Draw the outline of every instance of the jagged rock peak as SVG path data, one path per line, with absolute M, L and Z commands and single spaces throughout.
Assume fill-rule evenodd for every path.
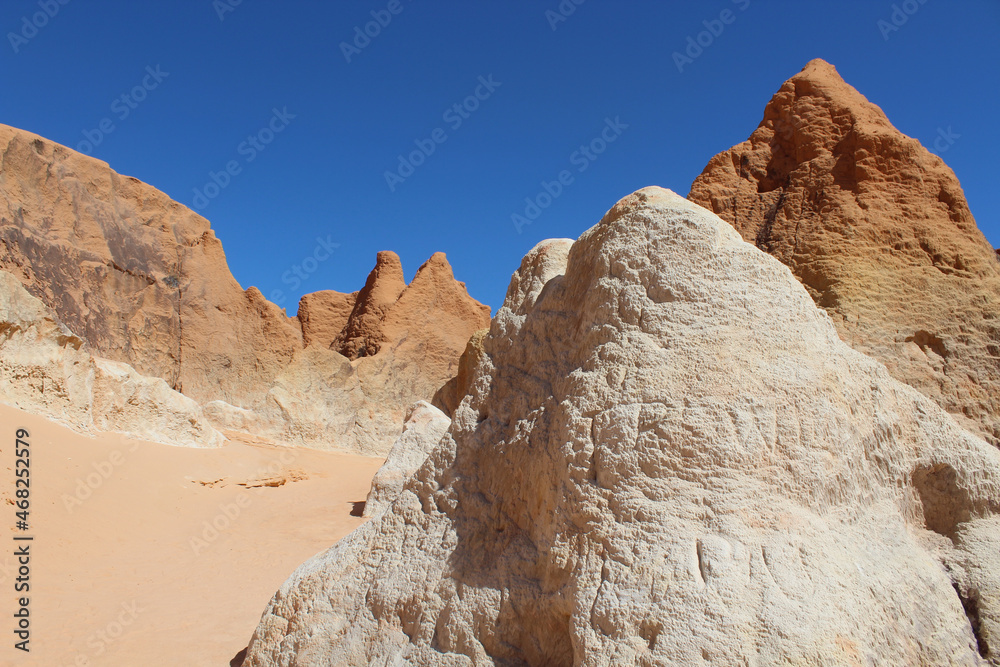
M 855 348 L 882 361 L 893 375 L 929 396 L 974 432 L 1000 446 L 1000 266 L 993 248 L 979 231 L 954 172 L 938 157 L 896 129 L 881 110 L 843 80 L 831 64 L 815 59 L 783 85 L 766 106 L 763 120 L 747 140 L 713 157 L 692 186 L 689 198 L 718 214 L 737 229 L 744 239 L 784 262 L 834 320 L 841 337 Z

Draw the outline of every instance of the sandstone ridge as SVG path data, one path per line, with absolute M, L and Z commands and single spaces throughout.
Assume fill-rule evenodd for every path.
M 398 436 L 406 409 L 416 400 L 429 398 L 458 372 L 459 359 L 472 333 L 488 325 L 491 310 L 470 297 L 463 283 L 456 281 L 443 252 L 430 257 L 407 286 L 398 255 L 382 251 L 364 289 L 352 294 L 324 291 L 302 297 L 297 318 L 290 318 L 253 286 L 244 291 L 230 273 L 221 244 L 204 218 L 136 179 L 119 175 L 105 163 L 25 131 L 0 125 L 0 270 L 7 271 L 52 312 L 53 319 L 84 341 L 96 357 L 129 365 L 142 375 L 163 379 L 170 387 L 205 406 L 208 417 L 220 428 L 250 430 L 295 444 L 385 454 Z
M 43 416 L 79 432 L 89 434 L 113 432 L 144 440 L 177 446 L 218 447 L 225 441 L 195 401 L 171 389 L 164 380 L 142 375 L 126 364 L 92 356 L 86 342 L 69 331 L 40 300 L 30 295 L 15 277 L 0 270 L 0 402 Z

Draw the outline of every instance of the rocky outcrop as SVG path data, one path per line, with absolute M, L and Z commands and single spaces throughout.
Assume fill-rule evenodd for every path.
M 452 415 L 460 402 L 469 392 L 475 368 L 481 363 L 481 357 L 484 353 L 483 342 L 489 330 L 485 329 L 480 329 L 473 334 L 466 346 L 465 350 L 460 358 L 457 375 L 440 388 L 433 398 L 433 405 L 444 412 L 448 416 Z
M 340 447 L 371 455 L 386 454 L 398 436 L 408 409 L 415 401 L 431 397 L 459 372 L 460 357 L 474 331 L 489 325 L 490 309 L 471 298 L 462 283 L 455 280 L 444 253 L 437 253 L 419 268 L 409 286 L 404 282 L 402 268 L 395 252 L 379 252 L 376 265 L 358 296 L 328 292 L 304 297 L 299 309 L 308 346 L 297 353 L 276 380 L 259 412 L 266 422 L 264 432 L 276 438 L 315 447 Z M 226 411 L 225 415 L 245 422 L 245 416 Z M 346 304 L 353 298 L 354 304 L 345 320 Z
M 359 292 L 347 294 L 329 290 L 304 295 L 299 302 L 297 316 L 302 332 L 304 346 L 316 345 L 326 348 L 330 347 L 335 339 L 347 325 L 358 298 Z
M 545 284 L 553 277 L 560 274 L 564 269 L 573 240 L 569 239 L 549 239 L 541 242 L 526 255 L 518 271 L 513 274 L 506 299 L 507 303 L 517 303 L 521 309 L 529 310 Z M 482 345 L 489 331 L 485 329 L 476 332 L 470 340 L 460 360 L 458 374 L 440 389 L 434 398 L 434 404 L 450 416 L 454 413 L 462 399 L 471 392 L 475 369 L 482 361 L 481 357 L 486 353 Z
M 377 354 L 383 343 L 388 342 L 388 334 L 383 331 L 383 322 L 389 309 L 395 304 L 406 287 L 402 266 L 398 255 L 390 250 L 377 253 L 376 265 L 370 274 L 363 289 L 359 292 L 348 321 L 343 329 L 334 340 L 331 346 L 350 359 Z
M 405 421 L 402 433 L 393 446 L 389 453 L 386 461 L 374 475 L 363 513 L 365 517 L 375 516 L 385 511 L 400 494 L 406 481 L 414 474 L 441 439 L 452 422 L 443 412 L 425 401 L 418 401 L 410 409 Z
M 451 427 L 388 510 L 297 570 L 272 599 L 249 646 L 246 666 L 364 665 L 981 664 L 1000 647 L 1000 452 L 963 429 L 929 399 L 891 377 L 883 365 L 849 348 L 785 266 L 742 240 L 728 223 L 669 191 L 649 187 L 622 200 L 572 246 L 566 265 L 539 276 L 543 251 L 528 255 L 491 327 L 469 396 L 459 404 Z
M 225 438 L 213 426 L 199 404 L 192 399 L 170 388 L 164 380 L 141 375 L 125 363 L 94 358 L 94 369 L 92 403 L 93 424 L 98 431 L 121 433 L 133 438 L 172 445 L 196 447 L 214 447 L 223 445 Z
M 738 230 L 742 237 L 786 264 L 833 320 L 844 342 L 884 363 L 891 374 L 930 397 L 971 430 L 1000 446 L 1000 261 L 976 225 L 956 176 L 942 160 L 893 127 L 882 111 L 841 79 L 832 65 L 816 59 L 782 86 L 765 108 L 763 120 L 748 140 L 714 157 L 694 183 L 688 198 L 715 212 Z
M 201 408 L 195 401 L 171 389 L 164 380 L 141 375 L 128 365 L 93 357 L 85 341 L 69 331 L 41 301 L 28 293 L 14 276 L 0 270 L 0 402 L 44 416 L 80 432 L 115 432 L 150 441 L 179 446 L 212 447 L 223 444 L 224 437 L 210 425 Z
M 382 252 L 364 290 L 350 295 L 326 291 L 302 297 L 297 318 L 289 318 L 254 287 L 243 290 L 230 274 L 221 245 L 205 219 L 138 180 L 116 174 L 108 165 L 32 134 L 0 125 L 0 269 L 10 272 L 98 357 L 127 364 L 141 375 L 162 378 L 172 388 L 209 407 L 208 414 L 220 428 L 254 427 L 254 431 L 306 446 L 385 454 L 398 435 L 405 411 L 416 400 L 430 397 L 458 371 L 459 358 L 473 332 L 489 324 L 490 309 L 475 301 L 455 278 L 443 254 L 434 255 L 407 286 L 398 256 Z
M 216 398 L 249 408 L 263 398 L 273 381 L 301 345 L 301 336 L 278 307 L 265 300 L 256 287 L 244 291 L 230 274 L 221 245 L 205 219 L 139 180 L 114 173 L 108 165 L 32 134 L 0 125 L 0 268 L 14 274 L 30 292 L 41 299 L 69 329 L 88 342 L 95 355 L 129 364 L 142 374 L 163 378 L 175 389 L 201 402 Z

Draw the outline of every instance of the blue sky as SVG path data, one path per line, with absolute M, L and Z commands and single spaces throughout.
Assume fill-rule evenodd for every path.
M 5 0 L 0 7 L 0 121 L 89 152 L 124 174 L 137 177 L 206 215 L 223 242 L 232 272 L 244 287 L 255 285 L 294 314 L 300 294 L 322 289 L 359 290 L 381 248 L 400 253 L 408 279 L 434 251 L 444 251 L 473 296 L 497 309 L 520 257 L 542 238 L 579 236 L 621 197 L 645 185 L 660 185 L 684 194 L 712 155 L 746 138 L 761 120 L 763 107 L 782 82 L 816 56 L 832 62 L 848 82 L 884 109 L 897 128 L 931 146 L 942 131 L 953 138 L 940 155 L 957 172 L 980 227 L 994 245 L 1000 245 L 998 86 L 1000 3 L 994 0 L 892 2 L 725 0 L 678 2 L 587 0 L 388 0 L 360 1 L 196 0 L 148 2 L 90 0 Z M 680 72 L 672 56 L 709 27 L 720 33 Z M 532 223 L 517 230 L 510 216 L 525 213 L 526 201 L 546 191 L 555 195 Z M 602 135 L 607 147 L 599 156 L 577 151 Z

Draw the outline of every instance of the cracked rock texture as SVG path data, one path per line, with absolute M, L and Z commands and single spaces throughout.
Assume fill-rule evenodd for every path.
M 763 121 L 747 140 L 714 157 L 692 186 L 689 198 L 731 223 L 743 237 L 790 267 L 818 305 L 828 311 L 843 341 L 884 363 L 893 376 L 926 394 L 972 431 L 1000 446 L 1000 262 L 996 253 L 978 229 L 955 174 L 941 159 L 893 127 L 882 111 L 841 79 L 832 65 L 815 59 L 781 87 L 765 108 Z
M 364 512 L 365 518 L 375 516 L 386 510 L 400 494 L 406 481 L 414 474 L 441 439 L 452 421 L 442 411 L 425 401 L 418 401 L 410 409 L 405 421 L 402 433 L 393 446 L 389 453 L 386 461 L 375 474 L 365 505 Z
M 441 252 L 431 257 L 407 286 L 398 257 L 393 252 L 382 252 L 364 290 L 351 294 L 324 291 L 302 297 L 297 318 L 290 318 L 253 287 L 243 290 L 229 271 L 223 251 L 207 220 L 137 179 L 119 175 L 104 163 L 25 131 L 0 125 L 0 266 L 53 311 L 55 319 L 88 344 L 94 355 L 131 366 L 142 375 L 162 378 L 172 388 L 211 408 L 207 412 L 220 428 L 250 428 L 293 444 L 385 454 L 398 436 L 405 411 L 416 400 L 428 398 L 458 372 L 459 359 L 472 333 L 489 324 L 490 310 L 470 297 Z
M 247 667 L 329 665 L 510 665 L 983 664 L 1000 650 L 1000 451 L 966 431 L 928 398 L 892 377 L 883 365 L 842 343 L 831 320 L 784 265 L 746 242 L 726 221 L 670 191 L 649 187 L 625 198 L 575 243 L 542 243 L 525 258 L 487 335 L 467 395 L 458 405 L 450 428 L 389 509 L 298 569 L 274 596 L 250 642 Z
M 225 438 L 212 427 L 199 405 L 193 400 L 171 389 L 164 380 L 142 375 L 126 364 L 92 357 L 86 342 L 69 331 L 40 300 L 30 295 L 15 277 L 0 270 L 0 401 L 27 411 L 47 417 L 79 432 L 117 432 L 144 440 L 179 446 L 208 447 L 220 446 Z

